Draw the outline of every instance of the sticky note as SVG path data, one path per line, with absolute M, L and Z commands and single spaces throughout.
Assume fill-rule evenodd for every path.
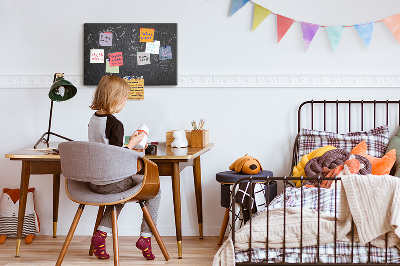
M 170 46 L 164 46 L 160 47 L 159 55 L 159 59 L 162 60 L 172 59 L 172 50 Z
M 105 72 L 108 73 L 119 73 L 119 66 L 110 67 L 109 63 L 109 59 L 106 59 L 106 68 Z
M 135 79 L 131 78 L 129 79 L 124 79 L 129 85 L 131 90 L 130 90 L 128 99 L 133 99 L 140 100 L 144 99 L 144 79 Z
M 109 53 L 108 55 L 109 59 L 109 63 L 110 67 L 118 66 L 122 66 L 123 64 L 123 59 L 122 52 L 116 52 L 114 53 Z
M 140 42 L 153 42 L 154 40 L 154 29 L 144 28 L 140 28 Z
M 152 42 L 147 42 L 146 44 L 146 48 L 145 53 L 155 54 L 159 54 L 160 41 L 156 41 Z
M 102 46 L 112 46 L 112 36 L 113 36 L 111 32 L 102 32 L 104 33 L 100 33 L 99 40 L 99 45 Z
M 104 49 L 91 49 L 90 52 L 90 63 L 104 63 Z
M 137 59 L 138 65 L 144 65 L 151 64 L 150 58 L 150 54 L 149 53 L 141 52 L 137 52 Z

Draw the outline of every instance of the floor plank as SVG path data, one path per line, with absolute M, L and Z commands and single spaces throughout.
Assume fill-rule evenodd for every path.
M 178 259 L 176 239 L 174 236 L 166 237 L 162 237 L 165 245 L 172 260 L 166 262 L 154 238 L 152 238 L 152 248 L 156 258 L 154 261 L 148 261 L 142 256 L 141 251 L 135 247 L 135 243 L 138 237 L 133 237 L 123 236 L 119 238 L 120 246 L 120 265 L 204 265 L 211 265 L 214 255 L 220 247 L 217 245 L 218 237 L 205 237 L 202 240 L 197 237 L 183 237 L 182 245 L 183 249 L 183 259 Z M 59 236 L 55 239 L 50 236 L 36 236 L 31 244 L 25 244 L 23 240 L 21 246 L 20 257 L 15 257 L 16 238 L 7 238 L 4 244 L 0 244 L 0 266 L 23 265 L 43 266 L 54 265 L 64 242 L 66 236 Z M 110 255 L 110 260 L 99 260 L 95 257 L 89 257 L 88 252 L 90 241 L 90 237 L 86 236 L 74 236 L 68 249 L 62 265 L 113 265 L 112 244 L 112 237 L 108 237 L 106 243 L 107 251 Z

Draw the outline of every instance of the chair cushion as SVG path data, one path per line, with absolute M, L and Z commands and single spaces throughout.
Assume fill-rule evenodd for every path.
M 90 190 L 89 186 L 90 182 L 74 181 L 76 180 L 67 179 L 67 186 L 66 188 L 68 193 L 72 200 L 81 203 L 85 203 L 91 205 L 111 203 L 117 202 L 125 199 L 137 193 L 142 185 L 142 181 L 144 177 L 143 175 L 134 175 L 132 178 L 136 181 L 137 185 L 125 191 L 119 193 L 111 194 L 102 194 L 96 193 Z
M 216 174 L 216 180 L 221 183 L 233 184 L 234 183 L 240 179 L 245 177 L 249 177 L 251 175 L 235 172 L 237 171 L 223 171 L 225 172 L 220 172 Z M 257 174 L 251 176 L 256 177 L 265 177 L 269 176 L 271 177 L 273 176 L 273 172 L 266 170 L 262 171 L 261 171 Z

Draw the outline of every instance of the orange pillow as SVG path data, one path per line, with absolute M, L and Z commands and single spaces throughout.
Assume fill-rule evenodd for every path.
M 352 154 L 357 154 L 361 155 L 365 157 L 371 162 L 372 172 L 373 175 L 382 175 L 389 174 L 391 169 L 393 166 L 395 162 L 396 158 L 396 149 L 391 150 L 381 158 L 376 158 L 367 154 L 367 145 L 365 141 L 365 140 L 355 146 L 351 151 Z

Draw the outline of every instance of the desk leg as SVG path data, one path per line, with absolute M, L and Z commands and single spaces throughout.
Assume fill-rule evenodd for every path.
M 56 238 L 57 229 L 58 215 L 59 200 L 60 182 L 60 174 L 53 174 L 53 238 Z
M 179 162 L 174 162 L 173 165 L 172 186 L 173 194 L 174 208 L 175 220 L 176 232 L 178 251 L 178 258 L 181 259 L 182 257 L 182 238 L 181 217 L 181 209 L 180 188 L 180 181 L 179 166 Z
M 193 173 L 194 177 L 195 193 L 196 197 L 197 213 L 198 217 L 199 231 L 200 239 L 203 239 L 203 224 L 202 203 L 202 197 L 201 176 L 201 172 L 200 157 L 196 157 L 193 162 Z
M 19 257 L 21 243 L 22 237 L 24 220 L 26 205 L 27 197 L 27 193 L 29 184 L 30 174 L 30 162 L 28 161 L 24 161 L 23 159 L 22 163 L 21 176 L 20 189 L 19 208 L 18 217 L 17 236 L 16 253 L 16 257 Z

